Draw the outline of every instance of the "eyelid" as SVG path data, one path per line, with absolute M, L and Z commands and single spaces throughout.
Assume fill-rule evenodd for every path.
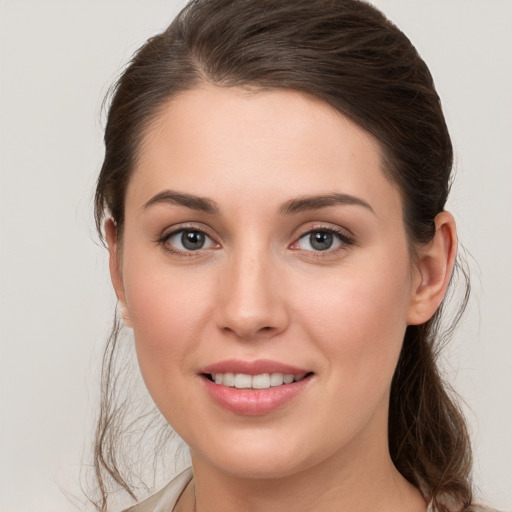
M 176 225 L 170 226 L 163 231 L 156 241 L 156 243 L 162 246 L 167 251 L 179 256 L 186 257 L 198 256 L 199 254 L 212 249 L 220 248 L 220 243 L 216 241 L 216 236 L 212 234 L 210 229 L 203 225 L 199 225 L 194 223 L 183 223 Z M 192 250 L 183 250 L 169 244 L 167 243 L 171 237 L 175 236 L 185 231 L 195 231 L 204 234 L 207 238 L 211 240 L 213 247 L 200 248 L 194 251 Z
M 167 251 L 179 256 L 188 257 L 198 256 L 206 251 L 221 248 L 221 244 L 217 241 L 218 238 L 209 227 L 199 223 L 186 222 L 175 225 L 168 226 L 157 239 L 156 243 L 162 246 Z M 295 235 L 294 240 L 287 248 L 308 253 L 312 253 L 317 257 L 325 257 L 338 251 L 346 250 L 356 243 L 355 237 L 349 229 L 331 225 L 323 224 L 312 224 L 307 227 L 302 229 Z M 202 248 L 195 250 L 182 250 L 168 244 L 168 239 L 184 231 L 196 231 L 202 233 L 211 240 L 213 247 Z M 308 250 L 297 247 L 298 242 L 306 236 L 319 231 L 331 233 L 339 240 L 340 245 L 332 249 L 330 248 L 323 251 Z
M 333 253 L 339 250 L 343 250 L 355 244 L 355 237 L 349 230 L 338 227 L 321 224 L 311 226 L 300 232 L 295 238 L 293 243 L 289 247 L 289 249 L 313 253 L 318 257 Z M 318 251 L 303 249 L 296 247 L 300 240 L 314 232 L 323 232 L 332 233 L 340 242 L 340 246 L 332 249 L 327 249 L 323 251 Z

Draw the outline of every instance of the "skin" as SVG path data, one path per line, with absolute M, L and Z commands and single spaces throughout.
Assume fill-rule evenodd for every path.
M 111 219 L 106 224 L 112 278 L 126 324 L 133 329 L 140 366 L 146 385 L 163 415 L 190 447 L 195 479 L 183 494 L 175 510 L 207 512 L 296 510 L 301 511 L 424 511 L 427 505 L 418 491 L 401 477 L 390 460 L 387 443 L 387 418 L 390 385 L 407 325 L 423 323 L 434 314 L 444 295 L 455 258 L 456 238 L 454 220 L 446 211 L 436 217 L 436 235 L 430 244 L 415 248 L 413 259 L 403 222 L 402 201 L 399 190 L 383 173 L 380 146 L 372 136 L 319 100 L 291 91 L 254 91 L 205 85 L 172 98 L 148 129 L 127 192 L 124 230 L 120 238 Z M 240 415 L 223 409 L 206 393 L 198 373 L 205 365 L 231 358 L 245 360 L 270 359 L 313 371 L 306 388 L 281 409 L 259 416 Z M 347 194 L 367 204 L 340 204 L 283 214 L 283 205 L 306 196 Z M 211 213 L 166 201 L 147 202 L 167 190 L 214 200 L 219 212 Z M 179 235 L 167 236 L 183 228 L 204 231 L 208 236 L 206 246 L 196 251 L 184 251 Z M 318 251 L 310 244 L 309 231 L 337 230 L 352 242 L 336 238 L 332 249 Z

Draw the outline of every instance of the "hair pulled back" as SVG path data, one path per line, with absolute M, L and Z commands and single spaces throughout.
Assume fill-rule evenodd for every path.
M 145 130 L 172 96 L 206 82 L 222 87 L 247 87 L 263 89 L 292 89 L 323 100 L 373 135 L 380 143 L 387 175 L 399 188 L 403 200 L 404 220 L 413 253 L 414 244 L 428 243 L 435 233 L 434 217 L 443 210 L 450 189 L 453 154 L 449 134 L 430 72 L 407 37 L 375 8 L 364 2 L 355 0 L 192 0 L 163 33 L 150 39 L 139 49 L 115 86 L 105 131 L 105 158 L 98 181 L 95 199 L 95 220 L 100 233 L 105 214 L 111 216 L 118 227 L 118 236 L 122 237 L 125 194 Z M 423 325 L 408 327 L 392 384 L 389 417 L 389 444 L 392 460 L 402 475 L 421 490 L 439 512 L 470 510 L 472 501 L 470 484 L 471 452 L 464 420 L 455 401 L 451 398 L 436 366 L 436 359 L 441 338 L 439 309 L 435 316 Z M 114 365 L 118 327 L 116 323 L 104 356 L 102 406 L 96 436 L 95 468 L 102 497 L 96 507 L 106 511 L 107 478 L 134 495 L 127 475 L 118 468 L 115 453 L 118 433 Z M 451 332 L 459 314 L 446 331 Z

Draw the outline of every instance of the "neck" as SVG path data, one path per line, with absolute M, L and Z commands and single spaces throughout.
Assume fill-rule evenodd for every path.
M 426 504 L 419 491 L 401 477 L 395 470 L 387 478 L 375 477 L 369 472 L 358 477 L 337 474 L 337 480 L 327 478 L 323 480 L 296 475 L 291 478 L 270 481 L 235 479 L 229 476 L 208 482 L 196 477 L 189 489 L 188 506 L 183 508 L 183 512 L 281 512 L 285 510 L 294 510 L 294 512 L 309 512 L 313 509 L 317 512 L 365 512 L 369 510 L 381 512 L 425 512 Z M 320 474 L 316 472 L 312 475 L 316 477 Z
M 370 510 L 378 512 L 425 512 L 426 504 L 420 492 L 402 477 L 390 460 L 387 442 L 387 433 L 376 443 L 375 432 L 369 432 L 372 449 L 364 448 L 364 438 L 330 457 L 299 472 L 277 478 L 249 478 L 225 472 L 192 452 L 194 479 L 175 509 L 176 512 L 281 512 L 288 509 L 297 512 L 345 512 L 366 512 Z

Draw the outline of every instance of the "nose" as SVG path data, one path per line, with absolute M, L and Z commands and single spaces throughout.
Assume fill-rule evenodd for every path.
M 241 340 L 247 341 L 272 338 L 286 330 L 289 320 L 285 299 L 286 295 L 278 267 L 272 256 L 262 251 L 258 254 L 246 254 L 234 257 L 227 262 L 219 284 L 219 298 L 216 309 L 217 325 L 224 333 L 232 335 Z

